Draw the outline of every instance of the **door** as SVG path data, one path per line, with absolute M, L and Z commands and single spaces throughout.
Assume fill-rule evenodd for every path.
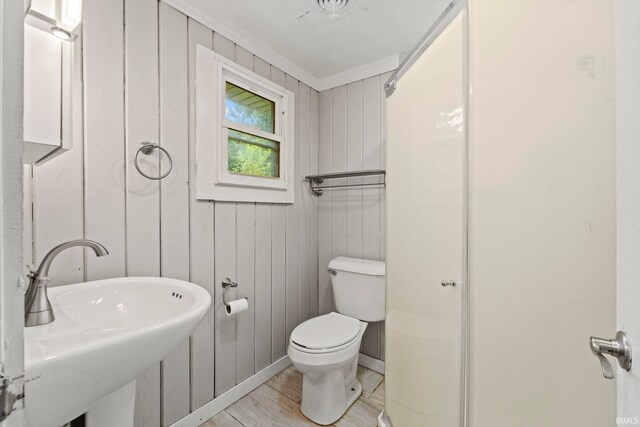
M 633 364 L 631 372 L 625 372 L 617 366 L 617 408 L 618 424 L 640 424 L 640 309 L 640 235 L 638 231 L 640 227 L 640 122 L 637 118 L 640 114 L 640 41 L 640 3 L 636 0 L 617 0 L 615 17 L 616 37 L 616 109 L 617 151 L 617 294 L 617 329 L 626 332 L 632 345 Z
M 1 227 L 0 246 L 0 427 L 24 426 L 23 399 L 23 375 L 24 371 L 23 352 L 23 289 L 20 285 L 22 270 L 22 162 L 22 81 L 23 57 L 22 48 L 24 3 L 19 1 L 0 0 L 0 97 L 3 105 L 0 109 L 0 193 L 0 223 Z
M 388 130 L 387 185 L 388 250 L 387 265 L 386 366 L 385 410 L 394 426 L 450 427 L 459 425 L 461 411 L 462 291 L 464 287 L 465 259 L 465 173 L 466 167 L 465 106 L 465 16 L 463 11 L 446 28 L 402 77 L 392 95 L 387 100 Z

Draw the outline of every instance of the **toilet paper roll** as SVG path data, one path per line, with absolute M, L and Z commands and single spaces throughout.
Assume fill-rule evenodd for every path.
M 242 312 L 248 310 L 249 306 L 248 305 L 248 298 L 241 298 L 241 299 L 230 301 L 226 307 L 226 312 L 227 316 L 231 316 Z

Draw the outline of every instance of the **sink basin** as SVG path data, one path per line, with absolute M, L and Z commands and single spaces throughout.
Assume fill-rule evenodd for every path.
M 101 399 L 132 382 L 138 376 L 160 361 L 190 336 L 207 311 L 211 302 L 209 293 L 199 286 L 188 282 L 172 279 L 148 277 L 134 277 L 103 280 L 50 288 L 49 296 L 55 316 L 53 323 L 25 329 L 25 386 L 27 425 L 33 427 L 62 425 L 91 409 Z

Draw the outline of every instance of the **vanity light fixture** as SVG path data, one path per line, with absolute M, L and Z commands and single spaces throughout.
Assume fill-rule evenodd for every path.
M 67 41 L 71 40 L 72 36 L 69 32 L 59 27 L 58 27 L 53 26 L 50 30 L 51 34 L 60 39 L 64 41 Z

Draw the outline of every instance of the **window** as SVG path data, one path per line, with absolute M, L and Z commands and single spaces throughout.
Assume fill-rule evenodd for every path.
M 275 102 L 226 81 L 225 115 L 228 131 L 228 169 L 230 173 L 275 178 L 279 177 L 279 163 L 280 142 L 275 139 Z M 246 133 L 236 129 L 238 124 L 249 126 L 270 134 L 273 139 L 267 139 L 250 133 Z
M 293 203 L 294 199 L 294 140 L 294 94 L 202 46 L 198 46 L 196 60 L 196 194 L 199 199 L 283 203 Z

